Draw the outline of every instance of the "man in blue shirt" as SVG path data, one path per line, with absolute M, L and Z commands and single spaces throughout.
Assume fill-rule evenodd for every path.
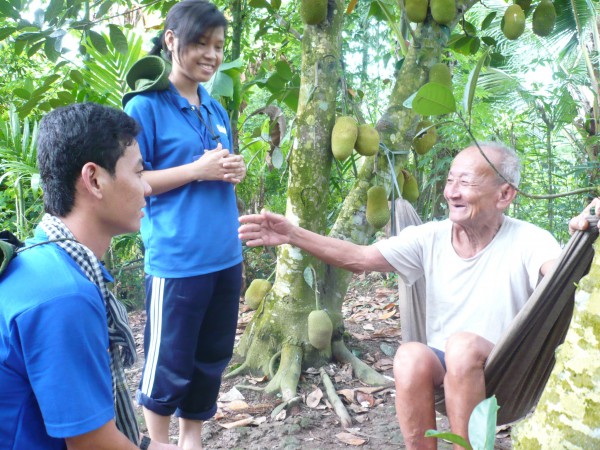
M 124 310 L 105 286 L 111 279 L 99 260 L 109 247 L 112 236 L 139 230 L 145 199 L 152 191 L 141 175 L 143 164 L 135 137 L 139 131 L 138 124 L 121 111 L 89 103 L 73 105 L 53 111 L 41 120 L 38 144 L 38 162 L 44 195 L 45 214 L 33 237 L 19 251 L 0 278 L 0 386 L 0 440 L 2 448 L 30 450 L 35 449 L 176 449 L 174 445 L 156 443 L 139 435 L 132 405 L 124 382 L 122 364 L 131 364 L 135 358 L 135 348 Z

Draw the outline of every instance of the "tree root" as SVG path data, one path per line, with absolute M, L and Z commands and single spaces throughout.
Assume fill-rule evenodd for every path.
M 281 350 L 279 351 L 273 355 L 269 362 L 269 376 L 272 380 L 274 378 L 276 373 L 275 370 L 275 365 L 276 361 L 280 358 L 281 354 Z
M 235 385 L 234 387 L 239 390 L 249 390 L 261 392 L 264 392 L 265 388 L 266 387 L 262 387 L 251 385 Z
M 325 387 L 328 398 L 340 420 L 343 427 L 346 428 L 350 427 L 352 424 L 352 420 L 346 408 L 337 394 L 334 386 L 329 376 L 325 371 L 323 367 L 321 367 L 320 372 L 323 383 Z
M 336 360 L 342 363 L 349 363 L 352 367 L 355 375 L 358 379 L 371 386 L 389 386 L 393 385 L 393 381 L 377 372 L 355 356 L 349 351 L 342 340 L 336 340 L 332 342 L 332 354 Z
M 281 360 L 276 374 L 265 388 L 265 393 L 273 395 L 280 391 L 284 402 L 289 401 L 296 397 L 297 387 L 301 371 L 301 366 L 303 355 L 301 346 L 285 343 L 281 351 Z
M 245 362 L 242 364 L 237 368 L 223 375 L 223 379 L 227 379 L 232 378 L 236 376 L 246 374 L 249 368 L 247 362 Z

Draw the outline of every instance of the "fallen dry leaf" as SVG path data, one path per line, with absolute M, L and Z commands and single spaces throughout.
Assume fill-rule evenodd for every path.
M 242 395 L 240 391 L 234 387 L 229 391 L 222 394 L 221 394 L 218 400 L 222 402 L 230 402 L 236 400 L 244 400 L 244 396 Z
M 374 363 L 374 367 L 377 369 L 384 371 L 393 368 L 393 360 L 389 358 L 383 358 Z
M 389 328 L 384 328 L 377 331 L 373 333 L 373 337 L 385 337 L 389 338 L 394 337 L 399 337 L 401 334 L 400 328 L 396 327 L 387 327 Z
M 364 387 L 359 387 L 355 389 L 357 391 L 369 394 L 373 394 L 385 390 L 389 392 L 390 388 L 386 388 L 382 386 L 372 387 L 362 386 Z
M 364 406 L 373 407 L 375 401 L 372 395 L 362 392 L 358 391 L 356 394 L 356 398 L 358 402 L 361 406 Z
M 252 417 L 247 418 L 243 419 L 233 422 L 227 423 L 219 423 L 220 426 L 224 428 L 229 429 L 251 425 L 257 425 L 259 424 L 253 422 L 256 420 Z
M 249 406 L 245 401 L 241 400 L 234 400 L 232 401 L 227 403 L 223 405 L 225 409 L 227 409 L 233 411 L 240 411 L 245 410 L 249 408 Z
M 347 433 L 344 432 L 336 434 L 336 437 L 342 442 L 349 445 L 358 446 L 363 445 L 366 441 L 366 440 L 358 437 L 350 433 Z
M 381 315 L 378 319 L 380 320 L 384 320 L 388 319 L 392 317 L 396 314 L 396 310 L 394 309 L 395 310 L 391 310 Z
M 312 408 L 316 408 L 323 396 L 323 393 L 320 388 L 316 388 L 315 390 L 308 395 L 305 402 L 308 407 Z
M 337 391 L 338 395 L 342 396 L 344 398 L 350 403 L 352 403 L 354 400 L 354 390 L 352 389 L 342 389 Z

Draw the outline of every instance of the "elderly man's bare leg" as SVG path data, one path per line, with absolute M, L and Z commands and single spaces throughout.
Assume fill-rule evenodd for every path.
M 433 438 L 424 438 L 425 430 L 436 428 L 434 401 L 434 391 L 436 387 L 441 385 L 444 377 L 444 369 L 439 359 L 429 347 L 420 343 L 412 342 L 401 345 L 396 354 L 394 361 L 394 375 L 396 387 L 396 412 L 407 450 L 433 450 L 437 448 L 437 440 Z
M 450 337 L 447 342 L 445 355 L 447 371 L 444 379 L 445 401 L 452 432 L 468 439 L 468 425 L 470 416 L 476 405 L 485 399 L 484 363 L 493 349 L 493 344 L 485 339 L 472 333 L 462 332 Z

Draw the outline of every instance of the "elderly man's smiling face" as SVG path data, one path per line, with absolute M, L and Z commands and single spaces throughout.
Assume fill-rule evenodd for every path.
M 477 147 L 469 147 L 458 154 L 455 158 L 450 169 L 444 191 L 444 196 L 448 204 L 449 216 L 450 220 L 457 224 L 465 226 L 472 227 L 492 221 L 502 215 L 504 207 L 500 202 L 502 195 L 502 188 L 507 185 L 496 173 L 481 154 Z M 486 155 L 497 168 L 499 164 L 499 155 L 497 151 L 484 148 Z

